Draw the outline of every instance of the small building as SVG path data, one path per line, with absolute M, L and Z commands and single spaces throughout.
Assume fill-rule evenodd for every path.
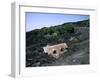
M 47 55 L 52 55 L 53 57 L 57 59 L 58 58 L 67 50 L 68 46 L 66 43 L 62 43 L 54 45 L 50 46 L 48 45 L 45 47 L 43 47 L 45 53 L 49 54 Z

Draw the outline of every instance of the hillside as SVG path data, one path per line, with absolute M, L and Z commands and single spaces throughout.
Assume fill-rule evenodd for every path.
M 29 32 L 26 32 L 26 67 L 44 66 L 48 66 L 63 65 L 73 65 L 77 64 L 75 65 L 82 64 L 89 64 L 89 20 L 85 20 L 83 21 L 74 22 L 72 23 L 73 22 L 66 23 L 59 25 L 52 26 L 48 27 L 44 27 L 41 29 L 36 29 Z M 54 45 L 59 43 L 64 43 L 68 44 L 69 47 L 67 52 L 66 52 L 58 59 L 57 60 L 51 56 L 48 56 L 48 55 L 44 53 L 43 48 L 44 46 L 49 45 Z

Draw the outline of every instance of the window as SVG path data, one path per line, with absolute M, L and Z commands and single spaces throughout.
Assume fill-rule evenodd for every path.
M 55 50 L 54 49 L 53 54 L 56 54 L 58 52 Z

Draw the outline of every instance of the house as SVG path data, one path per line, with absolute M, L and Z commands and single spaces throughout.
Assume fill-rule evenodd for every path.
M 61 43 L 59 44 L 54 45 L 50 46 L 48 45 L 45 47 L 43 47 L 45 53 L 49 54 L 47 55 L 52 55 L 53 57 L 57 59 L 67 50 L 68 46 L 66 43 Z

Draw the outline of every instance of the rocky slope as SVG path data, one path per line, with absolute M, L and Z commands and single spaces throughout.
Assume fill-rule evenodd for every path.
M 43 66 L 48 66 L 65 65 L 76 65 L 89 64 L 89 20 L 83 20 L 85 21 L 81 21 L 72 23 L 66 23 L 59 25 L 54 26 L 47 28 L 45 27 L 41 29 L 37 29 L 29 32 L 26 32 L 26 67 L 30 67 Z M 48 56 L 48 55 L 44 53 L 43 48 L 45 46 L 48 44 L 48 45 L 52 45 L 60 43 L 62 43 L 65 42 L 69 47 L 67 51 L 58 59 L 53 58 L 52 56 Z

